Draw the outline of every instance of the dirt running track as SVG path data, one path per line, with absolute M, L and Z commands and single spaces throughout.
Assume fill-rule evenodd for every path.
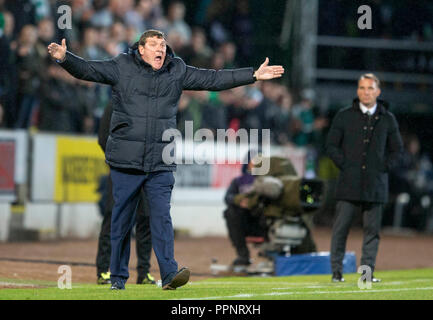
M 29 243 L 0 243 L 0 278 L 27 280 L 44 280 L 56 282 L 59 276 L 57 269 L 63 263 L 80 263 L 85 265 L 72 265 L 72 281 L 76 283 L 96 283 L 96 269 L 94 265 L 97 247 L 97 240 L 88 240 L 35 242 Z M 400 235 L 383 232 L 377 262 L 377 270 L 388 270 L 422 268 L 433 268 L 433 235 L 414 234 L 410 235 Z M 176 238 L 175 245 L 175 256 L 180 266 L 189 266 L 192 272 L 192 281 L 213 277 L 210 271 L 211 258 L 218 258 L 218 263 L 228 264 L 236 257 L 228 239 L 223 237 L 189 238 Z M 319 251 L 329 251 L 331 230 L 327 228 L 316 228 L 313 233 Z M 362 238 L 362 230 L 354 229 L 350 233 L 346 250 L 356 252 L 358 265 L 361 254 Z M 135 283 L 136 277 L 135 267 L 136 263 L 135 248 L 133 240 L 130 268 L 130 283 Z M 159 280 L 159 272 L 155 257 L 153 254 L 151 273 Z M 252 247 L 252 257 L 255 264 L 262 259 L 256 256 L 256 250 Z M 0 288 L 6 288 L 12 285 L 0 281 Z M 39 262 L 24 262 L 21 260 L 34 260 Z M 18 286 L 25 287 L 25 283 Z

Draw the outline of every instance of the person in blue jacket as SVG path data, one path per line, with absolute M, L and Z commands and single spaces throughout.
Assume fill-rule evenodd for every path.
M 182 59 L 176 56 L 167 44 L 165 34 L 157 30 L 146 30 L 128 53 L 121 54 L 109 60 L 97 61 L 87 61 L 67 51 L 65 38 L 61 44 L 51 43 L 48 47 L 48 54 L 75 78 L 112 85 L 112 94 L 113 114 L 105 153 L 106 161 L 110 166 L 113 186 L 114 207 L 112 214 L 111 236 L 112 250 L 110 266 L 113 290 L 124 289 L 129 276 L 128 269 L 131 231 L 140 192 L 143 187 L 148 198 L 152 244 L 159 265 L 163 290 L 170 290 L 184 285 L 189 281 L 190 272 L 188 268 L 179 268 L 174 256 L 174 235 L 170 212 L 170 201 L 174 180 L 173 172 L 177 164 L 166 164 L 163 159 L 163 150 L 171 141 L 163 141 L 163 134 L 167 129 L 176 129 L 176 116 L 179 100 L 183 90 L 202 90 L 219 91 L 253 83 L 257 80 L 266 80 L 281 77 L 284 72 L 283 66 L 270 66 L 268 57 L 258 69 L 248 68 L 221 70 L 201 69 L 186 65 Z

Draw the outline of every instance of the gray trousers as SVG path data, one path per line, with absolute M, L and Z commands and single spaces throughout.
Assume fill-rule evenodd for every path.
M 363 216 L 363 243 L 362 250 L 361 265 L 368 265 L 374 271 L 377 253 L 379 244 L 383 205 L 379 203 L 353 202 L 342 201 L 338 201 L 336 207 L 336 218 L 333 226 L 331 246 L 331 267 L 333 272 L 338 272 L 343 273 L 343 260 L 345 253 L 347 239 L 351 225 L 356 214 L 362 212 Z

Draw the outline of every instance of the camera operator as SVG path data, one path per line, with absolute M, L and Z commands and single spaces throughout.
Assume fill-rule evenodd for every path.
M 264 236 L 264 229 L 260 225 L 260 216 L 254 215 L 248 204 L 248 199 L 246 196 L 251 190 L 255 178 L 251 173 L 252 164 L 251 160 L 248 164 L 244 164 L 242 168 L 242 175 L 233 179 L 225 195 L 225 202 L 228 207 L 224 212 L 224 219 L 225 217 L 230 240 L 235 249 L 238 257 L 233 261 L 232 266 L 240 270 L 242 270 L 251 264 L 250 257 L 250 253 L 246 243 L 246 236 Z
M 317 195 L 310 207 L 314 210 L 306 209 L 300 189 L 306 187 L 317 190 L 317 185 L 321 185 L 321 182 L 299 178 L 290 160 L 278 157 L 270 157 L 270 172 L 264 176 L 252 176 L 249 171 L 254 163 L 249 162 L 248 166 L 244 166 L 243 175 L 233 180 L 226 194 L 225 200 L 228 206 L 224 215 L 226 219 L 230 239 L 237 252 L 238 256 L 233 263 L 233 269 L 238 269 L 242 266 L 247 266 L 251 263 L 249 259 L 249 251 L 246 244 L 246 236 L 264 237 L 262 248 L 267 257 L 270 253 L 279 254 L 285 250 L 289 250 L 293 254 L 316 252 L 316 246 L 311 233 L 312 226 L 311 215 L 316 207 L 320 202 L 320 195 Z

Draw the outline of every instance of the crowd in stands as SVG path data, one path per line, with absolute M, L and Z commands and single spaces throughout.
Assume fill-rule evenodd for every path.
M 250 59 L 252 23 L 247 0 L 237 1 L 232 19 L 218 16 L 223 10 L 218 1 L 212 1 L 207 8 L 208 14 L 204 17 L 210 22 L 192 26 L 185 21 L 186 6 L 183 2 L 176 0 L 169 2 L 165 9 L 160 0 L 73 0 L 69 1 L 25 0 L 12 1 L 0 0 L 1 23 L 0 27 L 1 65 L 0 94 L 0 124 L 10 128 L 31 128 L 43 131 L 94 134 L 97 130 L 99 120 L 110 99 L 110 87 L 75 79 L 48 57 L 46 47 L 51 41 L 59 42 L 64 36 L 67 40 L 68 50 L 86 59 L 94 60 L 110 58 L 124 52 L 137 40 L 142 32 L 152 28 L 164 31 L 170 46 L 188 64 L 198 67 L 219 69 L 250 66 L 244 63 Z M 178 125 L 182 132 L 186 120 L 193 120 L 194 128 L 225 129 L 259 129 L 271 128 L 273 144 L 293 143 L 299 146 L 309 145 L 327 124 L 327 120 L 316 116 L 313 109 L 314 93 L 308 90 L 299 102 L 294 101 L 289 89 L 278 81 L 261 83 L 222 92 L 185 92 L 179 104 Z M 57 10 L 64 3 L 72 8 L 72 29 L 60 29 L 57 24 L 60 16 Z M 232 20 L 232 25 L 222 24 Z
M 253 24 L 248 0 L 237 1 L 228 15 L 228 1 L 203 1 L 194 18 L 196 25 L 188 24 L 185 20 L 186 8 L 184 2 L 177 0 L 167 2 L 165 8 L 160 0 L 0 0 L 0 126 L 12 128 L 36 128 L 40 130 L 91 134 L 97 131 L 98 121 L 110 99 L 110 87 L 75 80 L 47 57 L 46 47 L 51 42 L 66 37 L 69 50 L 86 59 L 106 59 L 127 51 L 145 29 L 155 28 L 165 32 L 170 46 L 188 64 L 198 67 L 218 69 L 249 66 L 251 60 Z M 329 122 L 325 116 L 316 114 L 314 107 L 314 92 L 305 91 L 304 96 L 294 98 L 288 88 L 279 82 L 257 84 L 220 93 L 198 92 L 185 92 L 179 106 L 178 122 L 181 130 L 185 120 L 194 120 L 194 128 L 236 128 L 255 129 L 272 128 L 272 142 L 278 144 L 292 143 L 302 146 L 310 144 L 317 140 Z M 372 31 L 378 37 L 414 37 L 428 40 L 433 19 L 429 19 L 432 12 L 428 1 L 413 2 L 403 1 L 404 5 L 393 5 L 387 0 L 367 1 L 375 15 L 375 26 Z M 342 13 L 358 11 L 353 2 L 334 0 L 320 1 L 319 32 L 329 35 L 356 35 L 346 20 L 349 15 Z M 72 10 L 72 25 L 70 29 L 60 29 L 57 24 L 60 14 L 57 9 L 64 4 L 69 5 Z M 420 12 L 419 19 L 406 18 Z M 406 21 L 403 28 L 396 28 L 400 21 Z

